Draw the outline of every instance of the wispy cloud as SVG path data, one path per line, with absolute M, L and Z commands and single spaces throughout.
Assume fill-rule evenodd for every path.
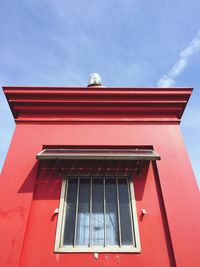
M 200 49 L 200 29 L 197 34 L 187 47 L 180 52 L 178 61 L 175 63 L 170 71 L 160 79 L 158 80 L 157 85 L 160 87 L 169 87 L 174 85 L 175 83 L 175 78 L 182 73 L 183 70 L 187 67 L 188 63 L 190 57 L 194 55 L 194 53 L 198 52 Z

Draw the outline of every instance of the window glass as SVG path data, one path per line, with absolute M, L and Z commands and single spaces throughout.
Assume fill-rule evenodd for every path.
M 117 195 L 116 180 L 114 179 L 105 179 L 105 192 L 106 212 L 106 245 L 118 245 L 119 243 L 119 234 L 118 223 L 117 204 Z
M 132 201 L 132 196 L 130 182 L 126 177 L 119 178 L 113 177 L 88 177 L 73 178 L 69 178 L 63 181 L 61 204 L 59 210 L 59 216 L 56 240 L 56 251 L 61 252 L 76 252 L 74 251 L 83 252 L 91 251 L 93 252 L 104 251 L 113 252 L 111 251 L 120 252 L 122 248 L 124 251 L 133 252 L 138 252 L 139 236 L 137 231 L 136 210 Z
M 119 201 L 120 216 L 121 232 L 121 244 L 124 245 L 131 245 L 133 244 L 132 231 L 132 225 L 131 214 L 129 198 L 129 193 L 127 179 L 119 179 L 118 181 Z
M 66 215 L 64 229 L 64 235 L 63 244 L 66 245 L 73 245 L 74 236 L 75 226 L 76 205 L 77 193 L 77 188 L 78 180 L 76 179 L 69 179 L 68 182 L 67 198 L 66 205 Z
M 89 246 L 89 229 L 90 209 L 90 179 L 80 179 L 79 189 L 78 208 L 77 222 L 76 237 L 76 245 L 85 245 Z
M 94 245 L 104 245 L 104 196 L 103 179 L 94 179 L 92 183 L 92 205 L 91 224 L 92 229 L 91 238 L 91 244 Z

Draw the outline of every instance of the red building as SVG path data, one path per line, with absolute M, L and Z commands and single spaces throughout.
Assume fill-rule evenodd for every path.
M 2 172 L 0 183 L 0 247 L 0 267 L 14 267 L 97 266 L 158 267 L 173 266 L 188 267 L 200 266 L 199 250 L 200 238 L 200 212 L 199 192 L 187 153 L 179 126 L 183 112 L 192 92 L 192 88 L 113 88 L 95 86 L 91 87 L 3 87 L 4 91 L 17 125 Z

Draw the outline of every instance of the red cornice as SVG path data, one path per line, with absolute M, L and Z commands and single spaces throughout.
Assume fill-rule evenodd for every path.
M 192 92 L 192 88 L 122 88 L 100 87 L 13 87 L 3 87 L 3 89 L 16 122 L 17 123 L 83 123 L 87 122 L 92 123 L 165 123 L 180 123 L 180 119 Z

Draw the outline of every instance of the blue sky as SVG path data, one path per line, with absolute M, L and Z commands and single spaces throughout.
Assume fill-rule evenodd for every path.
M 194 87 L 194 91 L 183 117 L 181 126 L 194 171 L 200 186 L 200 78 L 200 0 L 189 1 L 181 0 L 145 0 L 141 1 L 137 0 L 98 0 L 75 0 L 71 1 L 63 0 L 0 0 L 0 7 L 0 78 L 1 86 L 8 85 L 82 86 L 86 85 L 91 72 L 99 72 L 103 79 L 103 84 L 107 86 L 187 86 Z M 0 96 L 0 169 L 1 169 L 15 126 L 4 96 L 1 89 Z

